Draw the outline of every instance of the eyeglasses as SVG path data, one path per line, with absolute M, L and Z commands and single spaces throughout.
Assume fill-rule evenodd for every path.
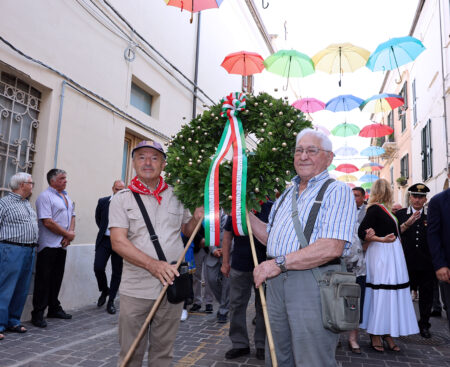
M 297 147 L 295 150 L 295 154 L 298 155 L 305 153 L 309 156 L 315 156 L 320 152 L 318 151 L 330 152 L 330 151 L 322 149 L 315 147 L 309 147 L 305 149 L 301 147 Z
M 35 184 L 35 182 L 24 182 L 24 184 L 31 184 L 33 187 Z

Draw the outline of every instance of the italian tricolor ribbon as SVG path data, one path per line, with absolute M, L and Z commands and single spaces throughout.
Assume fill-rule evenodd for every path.
M 242 235 L 248 235 L 248 231 L 246 223 L 246 194 L 247 172 L 247 162 L 245 136 L 243 130 L 242 123 L 238 115 L 240 111 L 245 110 L 245 94 L 237 92 L 232 93 L 222 100 L 222 111 L 221 116 L 228 118 L 218 147 L 214 156 L 205 182 L 204 193 L 205 221 L 205 242 L 207 246 L 220 246 L 220 217 L 219 194 L 219 173 L 220 165 L 230 148 L 233 147 L 232 195 L 232 223 L 235 234 Z

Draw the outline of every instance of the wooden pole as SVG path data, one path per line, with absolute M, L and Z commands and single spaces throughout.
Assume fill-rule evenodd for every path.
M 262 307 L 265 325 L 266 329 L 266 333 L 269 346 L 270 354 L 273 367 L 278 367 L 274 344 L 271 329 L 270 322 L 267 310 L 267 306 L 264 292 L 264 288 L 262 285 L 257 289 L 259 289 L 259 293 Z M 253 236 L 251 225 L 250 223 L 248 211 L 246 211 L 246 218 L 249 235 L 250 243 L 252 254 L 253 259 L 255 267 L 258 266 L 258 261 Z
M 148 326 L 150 322 L 157 310 L 170 284 L 166 284 L 162 289 L 160 293 L 148 315 L 138 334 L 126 355 L 120 367 L 126 367 L 128 363 L 133 355 L 139 343 L 147 330 Z M 190 246 L 202 223 L 201 219 L 197 224 L 186 245 L 182 254 L 179 258 L 176 264 L 176 268 L 178 269 L 186 254 Z

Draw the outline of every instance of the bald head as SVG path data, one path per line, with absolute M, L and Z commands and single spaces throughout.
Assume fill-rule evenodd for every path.
M 115 181 L 114 181 L 112 189 L 113 193 L 114 194 L 115 194 L 121 190 L 123 190 L 125 187 L 125 183 L 121 180 L 117 180 Z

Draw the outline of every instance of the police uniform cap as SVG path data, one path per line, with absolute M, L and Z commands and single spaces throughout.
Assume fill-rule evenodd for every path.
M 430 190 L 427 186 L 422 183 L 416 183 L 408 188 L 408 192 L 411 194 L 420 195 L 426 195 Z

